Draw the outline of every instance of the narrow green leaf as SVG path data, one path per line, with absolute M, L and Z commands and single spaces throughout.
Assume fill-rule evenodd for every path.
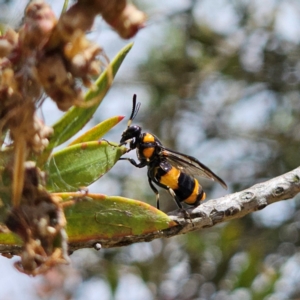
M 89 90 L 85 96 L 85 101 L 89 101 L 94 99 L 102 93 L 103 93 L 102 97 L 96 105 L 87 108 L 81 107 L 73 107 L 67 112 L 64 115 L 57 123 L 53 125 L 54 133 L 46 150 L 38 157 L 37 164 L 41 167 L 45 163 L 49 156 L 53 148 L 61 144 L 66 141 L 77 133 L 90 119 L 102 101 L 102 100 L 109 88 L 112 83 L 110 81 L 110 72 L 106 71 L 111 69 L 112 77 L 115 77 L 116 74 L 123 61 L 133 45 L 133 43 L 130 43 L 122 49 L 112 61 L 108 67 L 100 76 L 96 81 L 95 85 L 97 89 Z
M 63 15 L 64 11 L 65 13 L 68 8 L 69 4 L 69 0 L 64 0 L 63 9 L 62 7 L 61 15 L 62 13 Z
M 98 179 L 110 169 L 126 151 L 125 147 L 114 146 L 104 141 L 93 141 L 74 145 L 57 152 L 52 156 L 46 166 L 45 170 L 49 176 L 47 182 L 47 188 L 50 192 L 59 191 L 61 192 L 66 191 L 77 191 L 80 187 L 89 185 Z
M 1 245 L 20 245 L 22 244 L 22 240 L 15 234 L 11 232 L 0 232 L 0 247 L 1 249 Z M 1 227 L 1 223 L 0 225 Z
M 98 194 L 88 194 L 84 199 L 71 206 L 65 208 L 65 214 L 68 222 L 67 231 L 70 245 L 72 243 L 88 241 L 92 239 L 112 239 L 132 235 L 140 235 L 168 228 L 177 225 L 166 214 L 152 206 L 144 202 L 115 196 L 109 196 Z M 77 193 L 66 193 L 62 196 L 65 197 L 72 195 L 79 197 Z M 63 194 L 58 194 L 60 197 Z
M 84 133 L 84 134 L 80 136 L 71 143 L 70 142 L 69 146 L 84 142 L 93 141 L 95 141 L 99 139 L 103 136 L 112 128 L 122 120 L 123 120 L 124 116 L 117 116 L 110 118 L 100 123 Z

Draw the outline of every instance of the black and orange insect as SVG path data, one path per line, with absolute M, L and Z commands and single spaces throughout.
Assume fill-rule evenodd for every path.
M 127 125 L 127 129 L 123 133 L 120 142 L 120 146 L 129 143 L 130 148 L 129 151 L 136 149 L 139 162 L 138 164 L 133 158 L 120 158 L 120 160 L 127 160 L 134 166 L 139 168 L 148 167 L 148 177 L 149 185 L 156 195 L 157 208 L 159 209 L 159 193 L 154 184 L 164 189 L 168 190 L 171 195 L 177 203 L 178 207 L 182 209 L 182 202 L 192 206 L 196 206 L 207 197 L 195 176 L 204 177 L 218 182 L 223 188 L 227 189 L 226 183 L 211 170 L 195 158 L 164 147 L 158 138 L 154 135 L 147 132 L 143 132 L 140 126 L 131 124 L 138 112 L 140 107 L 140 103 L 136 103 L 136 94 L 133 97 L 133 109 Z

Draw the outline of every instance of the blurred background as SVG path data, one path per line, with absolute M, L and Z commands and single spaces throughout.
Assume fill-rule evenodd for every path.
M 148 14 L 147 26 L 133 39 L 135 44 L 122 66 L 111 89 L 89 125 L 90 127 L 114 115 L 124 115 L 126 119 L 105 138 L 118 143 L 132 109 L 132 96 L 135 92 L 142 106 L 135 120 L 144 130 L 156 134 L 167 147 L 196 157 L 226 181 L 230 191 L 224 190 L 216 184 L 201 180 L 209 199 L 238 191 L 287 172 L 299 166 L 300 124 L 300 0 L 173 0 L 157 1 L 136 0 L 135 5 Z M 44 276 L 31 278 L 14 270 L 13 264 L 18 258 L 9 259 L 0 257 L 0 299 L 93 299 L 110 300 L 191 299 L 195 300 L 252 299 L 279 300 L 300 298 L 300 255 L 299 248 L 300 212 L 299 197 L 270 206 L 259 212 L 210 228 L 169 239 L 163 239 L 116 249 L 104 249 L 100 251 L 85 249 L 74 252 L 71 257 L 72 265 L 53 270 Z M 155 205 L 155 197 L 147 182 L 146 169 L 137 169 L 125 161 L 121 161 L 106 175 L 90 187 L 90 191 L 139 199 Z M 111 59 L 128 41 L 121 40 L 99 17 L 89 37 L 100 44 Z M 0 21 L 16 27 L 20 24 L 27 1 L 20 0 L 0 1 Z M 53 124 L 61 114 L 51 101 L 46 101 L 40 111 L 47 124 Z M 176 207 L 167 193 L 160 191 L 163 211 L 170 211 Z M 50 1 L 59 16 L 64 1 Z M 135 153 L 128 153 L 130 157 L 135 158 Z

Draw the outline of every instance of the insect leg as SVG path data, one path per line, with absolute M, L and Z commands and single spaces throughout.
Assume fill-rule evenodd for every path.
M 123 142 L 118 145 L 119 147 L 125 145 L 129 143 L 129 147 L 131 147 L 126 151 L 129 152 L 136 148 L 137 146 L 137 141 L 133 139 L 129 139 L 129 140 Z
M 159 204 L 159 193 L 155 186 L 154 186 L 150 177 L 148 177 L 148 181 L 151 188 L 156 195 L 156 199 L 157 209 L 160 209 Z
M 107 143 L 107 144 L 111 146 L 115 147 L 118 145 L 115 145 L 109 142 L 109 141 L 105 139 L 101 139 L 98 141 L 103 141 Z
M 169 188 L 168 189 L 168 190 L 171 195 L 175 201 L 177 205 L 180 209 L 183 209 L 181 202 L 180 202 L 175 193 L 173 189 Z
M 169 188 L 168 190 L 171 195 L 176 202 L 176 203 L 179 208 L 183 213 L 185 218 L 191 219 L 190 220 L 194 228 L 194 224 L 189 213 L 184 209 L 181 203 L 177 197 L 173 189 Z
M 134 159 L 130 158 L 119 158 L 119 160 L 126 160 L 130 162 L 130 163 L 136 167 L 141 168 L 145 166 L 147 164 L 144 162 L 137 163 Z

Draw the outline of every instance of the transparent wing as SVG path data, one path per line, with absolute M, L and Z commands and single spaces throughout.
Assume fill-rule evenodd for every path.
M 210 179 L 219 183 L 223 188 L 227 189 L 227 186 L 225 182 L 218 176 L 206 166 L 199 161 L 195 158 L 172 150 L 167 148 L 162 147 L 160 154 L 162 156 L 167 159 L 170 163 L 170 164 L 184 173 L 186 173 L 192 176 L 198 176 Z

